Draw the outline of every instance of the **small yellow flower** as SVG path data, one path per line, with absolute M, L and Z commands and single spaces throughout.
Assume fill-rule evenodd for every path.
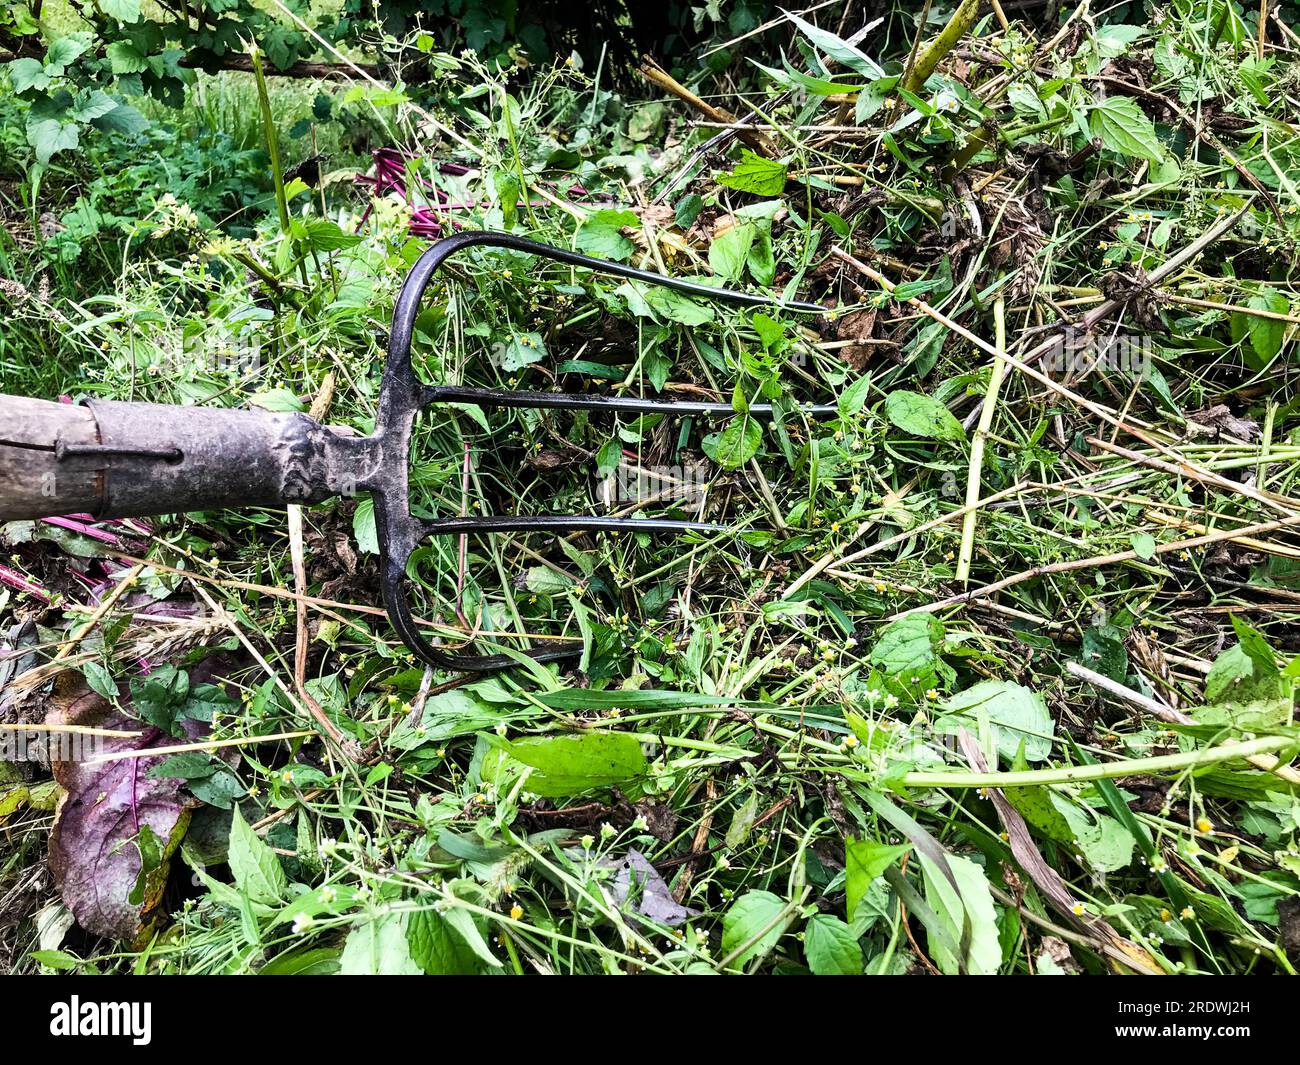
M 859 740 L 856 735 L 850 734 L 844 738 L 844 745 L 849 748 L 853 748 L 859 745 Z
M 932 688 L 926 691 L 926 698 L 932 700 L 937 700 L 939 697 L 938 689 Z
M 1159 915 L 1161 921 L 1166 923 L 1172 919 L 1172 912 L 1166 908 L 1161 908 Z
M 510 915 L 511 919 L 517 921 L 521 919 L 524 913 L 523 908 L 517 903 L 511 906 Z
M 1195 916 L 1195 912 L 1192 906 L 1188 905 L 1180 911 L 1180 917 L 1184 920 L 1192 920 Z
M 1079 902 L 1072 905 L 1071 912 L 1076 916 L 1083 916 L 1086 912 L 1086 904 Z
M 1196 820 L 1195 828 L 1200 832 L 1208 834 L 1213 834 L 1214 830 L 1214 823 L 1207 818 L 1202 816 Z

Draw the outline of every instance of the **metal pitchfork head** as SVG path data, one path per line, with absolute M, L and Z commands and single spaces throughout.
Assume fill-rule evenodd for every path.
M 0 395 L 0 521 L 85 511 L 103 519 L 232 507 L 308 504 L 365 490 L 373 496 L 380 553 L 382 595 L 389 618 L 406 646 L 428 664 L 454 671 L 495 671 L 518 665 L 515 656 L 454 653 L 434 646 L 420 634 L 407 594 L 407 564 L 417 547 L 432 536 L 476 533 L 621 531 L 671 533 L 724 531 L 726 526 L 678 520 L 570 515 L 456 517 L 428 520 L 411 515 L 408 490 L 408 461 L 415 418 L 421 409 L 435 403 L 473 404 L 483 408 L 537 408 L 635 414 L 735 416 L 731 404 L 424 385 L 415 373 L 411 357 L 412 336 L 426 287 L 445 261 L 466 247 L 487 246 L 508 249 L 729 304 L 826 313 L 822 305 L 771 299 L 653 273 L 501 233 L 472 230 L 441 240 L 425 251 L 407 276 L 397 297 L 373 435 L 359 438 L 343 427 L 323 426 L 304 414 L 188 407 L 91 399 L 78 406 Z M 550 661 L 578 654 L 575 647 L 524 650 L 536 661 Z M 802 405 L 798 411 L 812 418 L 836 415 L 835 405 Z M 770 404 L 750 404 L 751 415 L 772 415 Z

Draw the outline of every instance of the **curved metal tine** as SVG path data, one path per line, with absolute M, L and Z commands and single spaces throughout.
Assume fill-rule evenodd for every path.
M 526 391 L 515 391 L 457 386 L 426 386 L 421 393 L 421 404 L 446 403 L 468 403 L 484 408 L 522 408 L 576 410 L 633 414 L 699 415 L 733 417 L 740 413 L 729 403 L 694 401 L 658 400 L 626 397 Z M 812 418 L 835 416 L 839 408 L 834 404 L 798 404 L 789 411 L 790 415 L 803 414 Z M 771 416 L 776 410 L 772 404 L 750 404 L 746 413 Z
M 489 516 L 438 519 L 418 521 L 419 538 L 422 542 L 434 536 L 476 533 L 537 532 L 556 534 L 592 531 L 682 533 L 723 533 L 733 531 L 728 527 L 708 523 L 661 519 L 639 519 L 604 517 L 596 515 Z M 419 631 L 405 596 L 400 588 L 386 589 L 393 624 L 404 642 L 424 661 L 441 668 L 466 672 L 492 672 L 517 667 L 520 663 L 517 656 L 506 654 L 474 655 L 444 650 L 428 642 Z M 540 662 L 556 661 L 581 654 L 581 645 L 574 647 L 547 647 L 522 650 L 518 653 Z M 480 638 L 492 638 L 494 633 L 480 633 Z
M 598 515 L 486 515 L 474 517 L 455 517 L 420 521 L 418 525 L 420 541 L 432 536 L 477 533 L 534 532 L 557 534 L 604 531 L 616 532 L 697 533 L 726 533 L 734 531 L 730 526 L 671 519 L 609 517 Z

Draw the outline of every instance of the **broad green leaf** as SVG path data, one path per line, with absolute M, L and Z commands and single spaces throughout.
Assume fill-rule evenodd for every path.
M 81 667 L 82 674 L 90 688 L 109 702 L 114 702 L 117 697 L 117 687 L 108 670 L 98 662 L 90 661 Z
M 1061 797 L 1053 795 L 1059 811 L 1070 825 L 1073 833 L 1072 841 L 1083 854 L 1087 861 L 1099 872 L 1112 872 L 1126 867 L 1131 863 L 1135 842 L 1133 837 L 1116 819 L 1103 815 L 1095 815 Z
M 1254 369 L 1263 369 L 1277 356 L 1281 349 L 1287 325 L 1284 321 L 1255 315 L 1243 316 L 1239 315 L 1233 317 L 1245 319 L 1245 326 L 1254 358 L 1247 358 Z M 1253 309 L 1285 314 L 1290 312 L 1290 302 L 1285 295 L 1272 288 L 1266 288 L 1247 299 L 1247 305 Z
M 1199 723 L 1230 725 L 1244 729 L 1264 729 L 1287 723 L 1291 717 L 1294 694 L 1293 681 L 1278 670 L 1274 653 L 1258 632 L 1244 623 L 1238 630 L 1240 642 L 1226 649 L 1217 656 L 1207 676 L 1204 694 L 1207 705 L 1194 710 L 1193 715 Z
M 959 895 L 935 864 L 923 854 L 917 854 L 923 875 L 926 899 L 947 928 L 953 943 L 960 943 L 963 924 L 963 909 L 970 919 L 972 936 L 969 950 L 967 972 L 973 975 L 994 975 L 1001 965 L 1002 957 L 996 914 L 984 869 L 966 857 L 948 854 L 948 862 L 960 891 Z M 960 971 L 959 959 L 952 955 L 941 940 L 931 943 L 932 959 L 945 974 L 954 975 Z
M 470 975 L 482 971 L 475 953 L 466 943 L 460 934 L 453 929 L 446 918 L 433 909 L 410 912 L 406 926 L 406 939 L 411 959 L 425 973 L 431 975 Z
M 376 520 L 373 498 L 366 496 L 357 502 L 353 517 L 353 533 L 359 547 L 364 553 L 373 554 L 379 554 L 379 549 Z
M 305 405 L 294 392 L 286 388 L 276 388 L 254 394 L 248 399 L 249 403 L 262 409 L 277 412 L 305 412 Z
M 288 882 L 278 857 L 247 823 L 236 805 L 233 809 L 228 848 L 228 861 L 235 884 L 244 897 L 254 903 L 271 904 L 283 901 L 288 888 Z
M 9 75 L 13 92 L 19 94 L 31 90 L 41 91 L 49 87 L 51 80 L 40 61 L 33 58 L 21 58 L 6 64 L 4 68 Z
M 733 224 L 716 237 L 710 246 L 709 257 L 710 268 L 726 280 L 738 281 L 746 271 L 760 284 L 770 284 L 774 277 L 775 271 L 771 240 L 772 219 L 783 204 L 778 200 L 770 200 L 742 207 L 735 212 Z
M 999 755 L 1009 760 L 1015 758 L 1022 742 L 1024 746 L 1024 758 L 1029 762 L 1044 761 L 1051 753 L 1054 724 L 1041 695 L 1014 682 L 1001 680 L 983 680 L 963 691 L 950 696 L 939 705 L 942 715 L 935 724 L 939 731 L 951 734 L 964 727 L 977 736 L 981 734 L 980 721 L 985 719 L 993 726 Z
M 924 438 L 952 441 L 966 439 L 966 434 L 961 424 L 941 401 L 925 395 L 905 390 L 892 392 L 885 401 L 885 414 L 893 425 L 907 433 Z
M 330 220 L 318 219 L 305 222 L 309 246 L 312 250 L 328 252 L 353 247 L 363 239 L 357 234 L 344 232 L 338 224 Z
M 783 163 L 765 158 L 748 149 L 742 149 L 742 160 L 729 173 L 717 175 L 715 180 L 721 185 L 744 192 L 767 197 L 778 196 L 784 189 L 787 178 L 787 166 Z
M 1144 532 L 1136 532 L 1130 535 L 1130 542 L 1135 552 L 1140 559 L 1149 560 L 1155 557 L 1157 544 L 1156 540 L 1151 534 Z
M 120 106 L 118 102 L 101 90 L 96 89 L 80 98 L 74 106 L 73 115 L 80 122 L 90 122 L 108 115 Z
M 1113 96 L 1095 104 L 1089 115 L 1089 128 L 1093 136 L 1100 137 L 1105 148 L 1123 155 L 1158 162 L 1164 154 L 1153 124 L 1133 98 L 1122 96 Z
M 755 237 L 754 226 L 737 223 L 716 236 L 710 245 L 709 252 L 709 267 L 718 275 L 729 281 L 739 281 L 744 272 L 747 259 Z
M 45 71 L 53 76 L 61 76 L 66 72 L 66 68 L 88 49 L 88 35 L 59 37 L 50 44 L 45 57 Z
M 736 969 L 742 968 L 751 959 L 767 954 L 778 943 L 785 930 L 787 920 L 781 917 L 786 907 L 785 901 L 770 891 L 748 891 L 733 903 L 723 917 L 723 930 L 721 946 L 721 957 L 729 957 L 733 952 L 745 948 L 729 964 Z
M 548 354 L 541 334 L 534 332 L 518 334 L 511 334 L 507 342 L 498 345 L 499 360 L 500 368 L 508 372 L 514 372 L 543 359 Z
M 126 41 L 114 41 L 107 46 L 106 54 L 110 62 L 111 69 L 114 74 L 124 74 L 141 73 L 148 69 L 148 59 L 134 45 Z
M 362 918 L 349 933 L 339 960 L 339 972 L 344 975 L 418 975 L 423 971 L 412 957 L 408 942 L 410 912 L 381 914 L 374 918 Z
M 881 631 L 870 653 L 870 663 L 890 675 L 920 673 L 937 660 L 936 648 L 943 632 L 942 624 L 930 614 L 909 614 L 892 622 Z
M 576 232 L 575 241 L 577 249 L 587 254 L 622 262 L 631 255 L 635 247 L 632 241 L 620 231 L 625 227 L 640 227 L 640 221 L 633 211 L 608 209 L 597 211 L 585 220 Z
M 1135 840 L 1127 829 L 1114 818 L 1084 808 L 1049 788 L 1035 787 L 1004 788 L 1004 795 L 1030 826 L 1047 838 L 1068 846 L 1072 852 L 1081 852 L 1086 860 L 1099 872 L 1110 872 L 1130 865 Z
M 841 417 L 848 418 L 855 414 L 863 408 L 871 386 L 871 378 L 867 376 L 860 376 L 848 385 L 840 394 L 837 399 L 837 408 Z
M 756 420 L 747 416 L 740 416 L 732 418 L 720 433 L 705 438 L 702 442 L 702 447 L 707 456 L 725 469 L 735 469 L 745 464 L 757 454 L 762 442 L 762 427 Z
M 660 318 L 690 326 L 697 326 L 713 321 L 715 314 L 711 307 L 693 300 L 679 292 L 659 286 L 652 286 L 644 294 L 645 303 Z
M 594 789 L 607 788 L 634 780 L 645 774 L 647 763 L 639 741 L 635 737 L 621 733 L 588 732 L 574 735 L 530 737 L 511 742 L 492 738 L 492 742 L 509 758 L 533 769 L 525 785 L 528 790 L 544 797 L 565 797 Z M 483 772 L 486 779 L 500 771 L 502 763 L 499 759 L 495 766 L 485 758 Z
M 532 594 L 549 596 L 560 595 L 575 586 L 572 578 L 547 566 L 534 566 L 527 569 L 525 576 L 525 587 Z
M 106 15 L 128 24 L 133 24 L 139 20 L 141 13 L 141 0 L 100 0 L 100 6 Z
M 809 920 L 804 932 L 804 949 L 809 968 L 817 975 L 860 975 L 865 964 L 860 944 L 847 924 L 838 918 L 828 914 L 816 914 Z
M 51 118 L 29 123 L 26 131 L 29 145 L 35 150 L 37 162 L 46 163 L 58 152 L 77 148 L 79 141 L 79 132 L 76 123 L 62 123 L 58 120 Z
M 866 894 L 872 883 L 905 854 L 911 848 L 909 844 L 891 845 L 868 839 L 857 839 L 848 836 L 845 841 L 846 861 L 846 914 L 849 920 L 853 920 L 859 904 Z

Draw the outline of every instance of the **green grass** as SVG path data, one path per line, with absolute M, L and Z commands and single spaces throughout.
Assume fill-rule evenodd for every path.
M 374 515 L 344 498 L 304 511 L 301 537 L 280 511 L 208 512 L 113 529 L 151 568 L 127 577 L 103 544 L 9 526 L 5 564 L 55 593 L 54 604 L 0 591 L 6 622 L 35 617 L 41 658 L 57 653 L 94 607 L 71 570 L 102 574 L 195 614 L 182 624 L 147 622 L 115 606 L 79 642 L 60 688 L 22 687 L 0 720 L 35 720 L 89 677 L 120 685 L 122 706 L 138 713 L 143 666 L 213 667 L 228 691 L 209 730 L 231 760 L 208 765 L 151 928 L 117 943 L 77 929 L 42 945 L 35 914 L 60 902 L 38 871 L 54 814 L 15 799 L 0 852 L 0 917 L 17 916 L 8 967 L 180 973 L 449 970 L 576 973 L 1034 971 L 1293 972 L 1299 890 L 1292 757 L 1300 509 L 1291 270 L 1300 202 L 1283 66 L 1256 65 L 1250 24 L 1216 29 L 1203 4 L 1180 3 L 1179 19 L 1134 31 L 1089 28 L 1072 54 L 1044 46 L 1053 31 L 981 19 L 966 38 L 961 80 L 947 51 L 921 94 L 905 98 L 851 67 L 806 77 L 735 70 L 745 96 L 707 95 L 743 116 L 756 107 L 763 157 L 691 153 L 719 130 L 675 103 L 646 137 L 646 116 L 561 67 L 512 84 L 509 122 L 488 72 L 469 59 L 416 109 L 370 98 L 346 106 L 416 156 L 466 228 L 499 228 L 660 270 L 836 308 L 823 317 L 658 300 L 594 274 L 489 249 L 462 256 L 430 287 L 414 350 L 427 382 L 733 400 L 731 423 L 435 408 L 422 414 L 411 464 L 412 506 L 425 514 L 601 512 L 600 477 L 619 460 L 689 481 L 693 493 L 662 498 L 625 468 L 631 513 L 715 521 L 729 531 L 696 536 L 487 537 L 431 545 L 414 570 L 429 635 L 486 652 L 565 637 L 581 643 L 580 658 L 486 677 L 441 675 L 416 663 L 378 612 Z M 107 183 L 128 149 L 106 145 L 47 178 L 46 202 L 65 215 L 95 181 L 118 216 L 69 260 L 53 239 L 2 244 L 4 274 L 30 288 L 51 277 L 51 304 L 16 300 L 0 350 L 5 391 L 304 410 L 329 392 L 328 422 L 370 431 L 396 288 L 427 241 L 409 236 L 409 209 L 390 199 L 372 205 L 346 181 L 293 195 L 280 220 L 253 79 L 201 78 L 177 113 L 148 109 L 179 145 L 217 134 L 248 163 L 228 169 L 238 209 L 196 220 L 148 191 L 130 213 Z M 1024 364 L 1046 327 L 1074 321 L 1155 273 L 1159 283 L 1097 326 L 1127 341 L 1113 363 L 1072 375 Z M 1168 107 L 1094 76 L 1119 43 L 1155 63 L 1148 85 L 1188 112 L 1231 117 L 1198 142 Z M 311 113 L 317 87 L 272 78 L 268 102 L 287 167 L 310 152 L 288 132 Z M 365 164 L 346 124 L 318 122 L 316 145 L 337 169 Z M 295 225 L 329 220 L 359 243 L 313 248 Z M 899 76 L 912 45 L 894 14 L 888 53 L 862 48 Z M 629 892 L 618 874 L 634 850 L 662 877 Z M 1166 277 L 1160 268 L 1235 213 L 1239 218 Z M 30 765 L 0 784 L 0 801 L 47 778 Z M 217 343 L 257 346 L 253 364 L 214 359 Z M 297 615 L 293 553 L 301 547 L 308 601 Z M 349 744 L 328 741 L 309 707 L 314 701 Z M 801 403 L 838 404 L 835 417 L 806 419 Z M 308 651 L 295 684 L 295 640 L 305 622 Z M 743 414 L 749 403 L 776 403 L 776 417 Z M 159 174 L 186 157 L 158 148 Z

